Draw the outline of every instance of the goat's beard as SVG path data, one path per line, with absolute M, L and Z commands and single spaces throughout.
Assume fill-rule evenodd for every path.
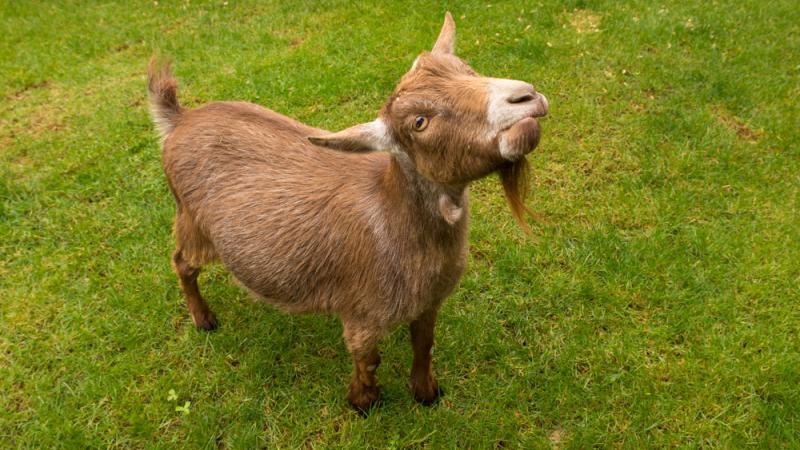
M 513 217 L 526 233 L 530 233 L 530 228 L 525 220 L 526 215 L 534 217 L 533 212 L 526 206 L 525 201 L 528 191 L 528 181 L 529 165 L 525 157 L 522 157 L 516 161 L 505 165 L 499 169 L 499 173 L 504 192 Z

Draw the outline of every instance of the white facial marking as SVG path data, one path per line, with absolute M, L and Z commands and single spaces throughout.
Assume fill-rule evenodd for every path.
M 523 111 L 507 101 L 514 91 L 517 91 L 523 82 L 515 80 L 490 78 L 488 82 L 488 89 L 489 99 L 487 107 L 487 119 L 494 129 L 498 130 L 506 127 L 510 125 L 524 117 Z
M 369 371 L 373 371 L 378 367 L 375 365 L 370 365 L 366 367 L 366 370 Z

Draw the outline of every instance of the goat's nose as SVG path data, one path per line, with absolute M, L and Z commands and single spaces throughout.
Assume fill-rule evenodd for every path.
M 514 104 L 530 102 L 534 100 L 536 92 L 533 86 L 527 83 L 520 82 L 509 94 L 506 100 L 510 103 Z

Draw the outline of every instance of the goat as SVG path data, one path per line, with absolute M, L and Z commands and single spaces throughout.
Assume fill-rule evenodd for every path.
M 195 326 L 205 330 L 217 328 L 217 319 L 200 293 L 197 281 L 202 266 L 218 259 L 249 292 L 284 311 L 294 313 L 317 312 L 338 315 L 343 325 L 343 337 L 354 364 L 347 398 L 354 407 L 364 412 L 380 398 L 375 372 L 380 362 L 377 342 L 400 324 L 409 324 L 413 351 L 410 387 L 416 401 L 429 405 L 441 394 L 431 369 L 431 356 L 437 312 L 462 275 L 467 261 L 468 183 L 498 171 L 514 217 L 523 225 L 526 155 L 539 144 L 540 130 L 537 118 L 547 114 L 548 100 L 525 81 L 481 77 L 454 54 L 455 25 L 449 11 L 431 52 L 421 52 L 374 120 L 333 133 L 309 126 L 255 104 L 240 102 L 216 102 L 191 110 L 179 106 L 176 83 L 169 67 L 152 58 L 148 73 L 151 114 L 161 137 L 163 168 L 176 203 L 174 268 Z

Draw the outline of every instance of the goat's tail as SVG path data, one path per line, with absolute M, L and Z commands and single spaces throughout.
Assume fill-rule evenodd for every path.
M 148 69 L 148 91 L 151 115 L 162 141 L 169 135 L 174 128 L 176 120 L 182 111 L 177 98 L 177 81 L 173 78 L 171 70 L 171 63 L 167 61 L 161 64 L 156 56 L 151 58 Z

